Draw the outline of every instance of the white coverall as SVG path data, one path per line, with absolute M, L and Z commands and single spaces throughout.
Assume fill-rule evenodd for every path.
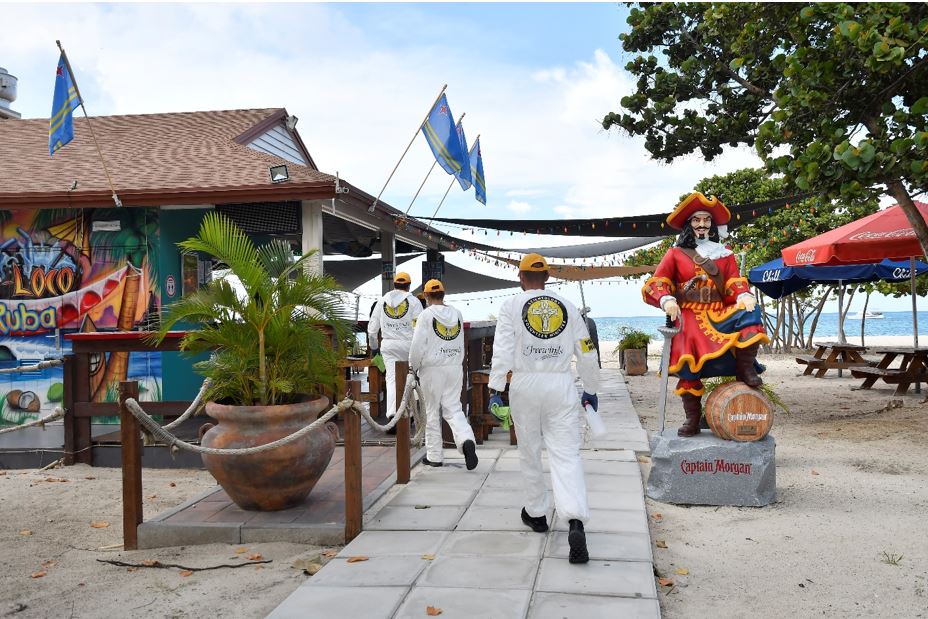
M 410 366 L 417 372 L 425 401 L 427 416 L 425 434 L 425 442 L 428 460 L 432 462 L 443 462 L 441 427 L 442 416 L 447 421 L 451 429 L 457 449 L 461 451 L 463 444 L 468 440 L 475 441 L 474 433 L 463 412 L 460 400 L 463 382 L 464 336 L 462 315 L 457 309 L 446 305 L 431 305 L 424 310 L 417 320 L 409 355 Z
M 545 290 L 528 290 L 506 300 L 500 310 L 495 333 L 489 387 L 501 393 L 505 388 L 507 372 L 512 371 L 509 400 L 518 441 L 521 469 L 525 481 L 526 511 L 532 517 L 546 516 L 550 506 L 543 475 L 541 455 L 542 439 L 548 452 L 555 507 L 560 517 L 587 522 L 589 513 L 580 449 L 579 415 L 581 406 L 570 363 L 573 356 L 577 357 L 577 367 L 586 392 L 596 395 L 600 378 L 596 352 L 582 316 L 572 303 L 553 292 Z
M 386 406 L 386 416 L 391 419 L 396 413 L 397 402 L 395 366 L 398 361 L 408 361 L 410 344 L 416 319 L 422 311 L 421 302 L 408 291 L 394 289 L 385 294 L 374 308 L 368 326 L 368 336 L 372 347 L 376 347 L 378 330 L 382 335 L 380 349 L 386 368 L 385 380 L 387 397 Z

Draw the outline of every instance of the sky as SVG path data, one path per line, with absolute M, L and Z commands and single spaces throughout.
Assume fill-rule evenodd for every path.
M 59 38 L 66 49 L 90 115 L 101 115 L 249 108 L 283 107 L 300 119 L 296 128 L 319 167 L 376 196 L 443 85 L 454 116 L 465 113 L 464 128 L 471 143 L 480 135 L 489 201 L 485 207 L 455 185 L 439 213 L 448 217 L 535 218 L 584 218 L 668 212 L 701 178 L 761 164 L 750 148 L 731 149 L 711 163 L 692 155 L 665 165 L 651 160 L 640 139 L 601 129 L 603 115 L 619 109 L 619 99 L 635 89 L 617 36 L 625 29 L 626 8 L 613 3 L 422 4 L 133 4 L 1 5 L 0 65 L 19 78 L 18 97 L 12 107 L 27 119 L 49 116 Z M 584 294 L 593 316 L 659 315 L 640 300 L 640 282 L 585 284 Z M 420 134 L 384 192 L 385 201 L 405 211 L 434 159 Z M 447 229 L 454 236 L 506 247 L 550 246 L 603 240 Z M 471 321 L 494 315 L 507 291 L 448 296 Z M 436 167 L 410 211 L 413 216 L 431 216 L 451 179 Z M 458 253 L 446 257 L 457 265 L 514 280 L 516 274 Z M 871 299 L 871 306 L 886 311 L 909 309 L 909 299 Z M 580 305 L 578 284 L 553 288 Z M 358 290 L 367 296 L 380 292 L 377 279 Z M 417 284 L 421 270 L 417 263 L 406 266 Z

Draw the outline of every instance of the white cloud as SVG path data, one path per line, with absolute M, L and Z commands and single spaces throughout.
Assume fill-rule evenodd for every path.
M 507 209 L 513 212 L 521 214 L 525 214 L 533 209 L 532 205 L 527 202 L 523 201 L 518 201 L 514 200 L 505 206 Z

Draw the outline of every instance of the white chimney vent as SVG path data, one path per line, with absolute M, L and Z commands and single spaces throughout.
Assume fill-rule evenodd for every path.
M 18 79 L 14 76 L 8 73 L 4 68 L 0 67 L 0 119 L 17 119 L 22 118 L 20 114 L 11 109 L 12 102 L 16 100 Z

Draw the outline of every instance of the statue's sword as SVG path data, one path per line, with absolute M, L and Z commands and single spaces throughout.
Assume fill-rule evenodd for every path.
M 668 395 L 669 369 L 671 350 L 671 342 L 674 336 L 680 332 L 682 325 L 682 313 L 679 318 L 681 327 L 675 326 L 670 316 L 666 316 L 666 325 L 658 328 L 664 340 L 660 366 L 660 375 L 661 379 L 658 408 L 658 420 L 661 433 L 665 428 L 665 415 Z

